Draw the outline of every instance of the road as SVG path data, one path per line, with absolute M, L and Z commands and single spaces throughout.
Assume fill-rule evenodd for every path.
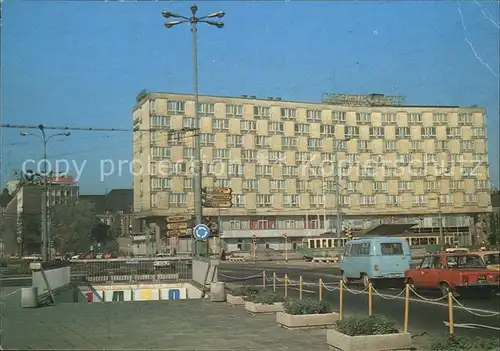
M 333 290 L 339 286 L 340 272 L 338 267 L 317 267 L 294 265 L 288 266 L 284 264 L 268 263 L 257 263 L 255 264 L 222 264 L 219 270 L 219 278 L 224 281 L 245 284 L 262 284 L 262 271 L 265 270 L 267 277 L 272 279 L 273 272 L 282 280 L 287 273 L 289 279 L 297 283 L 301 275 L 305 283 L 317 283 L 320 277 L 329 290 Z M 455 328 L 455 335 L 466 337 L 497 337 L 500 330 L 500 299 L 475 299 L 469 298 L 459 300 L 468 310 L 455 304 L 453 309 Z M 446 324 L 449 320 L 447 300 L 433 301 L 439 299 L 439 295 L 426 293 L 422 293 L 424 300 L 412 294 L 409 313 L 409 331 L 413 334 L 419 334 L 424 332 L 435 337 L 444 337 L 449 333 Z M 373 313 L 384 315 L 390 319 L 395 321 L 402 327 L 404 323 L 404 294 L 398 296 L 403 290 L 399 288 L 380 288 L 376 290 L 380 295 L 373 294 Z M 353 284 L 348 286 L 352 292 L 344 290 L 344 314 L 368 314 L 368 296 L 361 285 Z M 338 307 L 339 301 L 338 290 L 331 291 L 324 289 L 323 294 L 325 300 Z M 311 284 L 303 288 L 304 296 L 318 297 L 318 287 Z M 297 284 L 289 289 L 289 296 L 298 297 Z M 283 282 L 279 282 L 277 290 L 284 291 Z M 474 329 L 463 324 L 475 324 Z M 254 276 L 250 279 L 243 279 L 243 278 Z M 272 286 L 272 281 L 267 283 Z

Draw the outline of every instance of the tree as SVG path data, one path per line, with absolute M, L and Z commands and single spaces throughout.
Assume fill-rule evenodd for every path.
M 23 212 L 20 217 L 17 223 L 17 235 L 21 234 L 22 246 L 22 253 L 30 254 L 31 253 L 41 253 L 41 214 L 34 214 Z
M 87 201 L 81 199 L 76 201 L 72 201 L 65 204 L 56 205 L 51 212 L 51 222 L 52 238 L 56 251 L 61 253 L 72 252 L 82 253 L 88 251 L 93 242 L 91 234 L 92 228 L 99 223 L 93 204 Z

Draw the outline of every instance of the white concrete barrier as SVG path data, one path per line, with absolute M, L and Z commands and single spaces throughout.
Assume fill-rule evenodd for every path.
M 38 296 L 50 294 L 50 291 L 54 292 L 69 285 L 71 281 L 71 277 L 70 266 L 68 262 L 58 261 L 53 262 L 48 262 L 44 263 L 36 262 L 30 264 L 30 268 L 32 271 L 32 287 L 36 287 Z

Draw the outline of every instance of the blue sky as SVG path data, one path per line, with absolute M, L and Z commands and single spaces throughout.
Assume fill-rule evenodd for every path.
M 499 3 L 491 1 L 431 2 L 315 2 L 303 1 L 217 2 L 199 1 L 200 14 L 222 10 L 226 11 L 225 28 L 205 27 L 199 29 L 199 85 L 201 94 L 278 96 L 288 99 L 319 101 L 323 92 L 354 93 L 380 93 L 405 95 L 407 104 L 478 105 L 487 107 L 490 165 L 493 182 L 499 185 Z M 188 13 L 191 2 L 159 2 L 117 3 L 75 1 L 7 1 L 3 3 L 2 53 L 3 98 L 2 123 L 127 128 L 131 128 L 131 109 L 139 90 L 183 92 L 192 92 L 191 37 L 187 25 L 165 30 L 160 11 L 166 7 L 173 12 Z M 103 193 L 107 189 L 132 186 L 132 178 L 126 171 L 100 181 L 100 159 L 130 160 L 132 153 L 131 132 L 74 132 L 71 137 L 50 143 L 49 156 L 73 159 L 79 164 L 87 159 L 85 171 L 80 183 L 83 193 Z M 41 158 L 39 140 L 20 137 L 18 130 L 4 130 L 2 178 L 4 182 L 28 158 Z M 482 60 L 494 70 L 495 76 L 475 55 L 465 36 L 466 32 L 470 42 Z M 462 23 L 459 8 L 462 12 L 466 31 Z

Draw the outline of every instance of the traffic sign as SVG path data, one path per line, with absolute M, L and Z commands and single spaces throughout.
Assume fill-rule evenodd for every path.
M 231 195 L 232 193 L 232 188 L 213 188 L 211 192 L 213 195 L 216 194 L 227 194 Z
M 210 229 L 204 224 L 199 224 L 195 226 L 193 230 L 193 235 L 196 240 L 202 241 L 207 240 L 210 235 Z
M 185 236 L 186 234 L 186 230 L 170 230 L 168 231 L 167 232 L 168 236 L 170 237 Z
M 233 199 L 231 198 L 233 197 L 229 194 L 212 194 L 211 198 L 213 203 L 215 200 L 216 202 L 221 201 L 225 201 Z
M 212 203 L 210 207 L 215 208 L 231 208 L 233 205 L 231 200 L 219 203 L 218 202 Z
M 284 234 L 283 232 L 282 237 L 286 239 L 287 238 L 287 234 L 285 232 Z
M 166 220 L 167 223 L 172 223 L 185 222 L 189 219 L 185 216 L 169 216 L 171 217 L 167 217 Z
M 169 230 L 173 230 L 188 229 L 188 223 L 186 222 L 180 222 L 176 223 L 167 223 L 167 229 Z

